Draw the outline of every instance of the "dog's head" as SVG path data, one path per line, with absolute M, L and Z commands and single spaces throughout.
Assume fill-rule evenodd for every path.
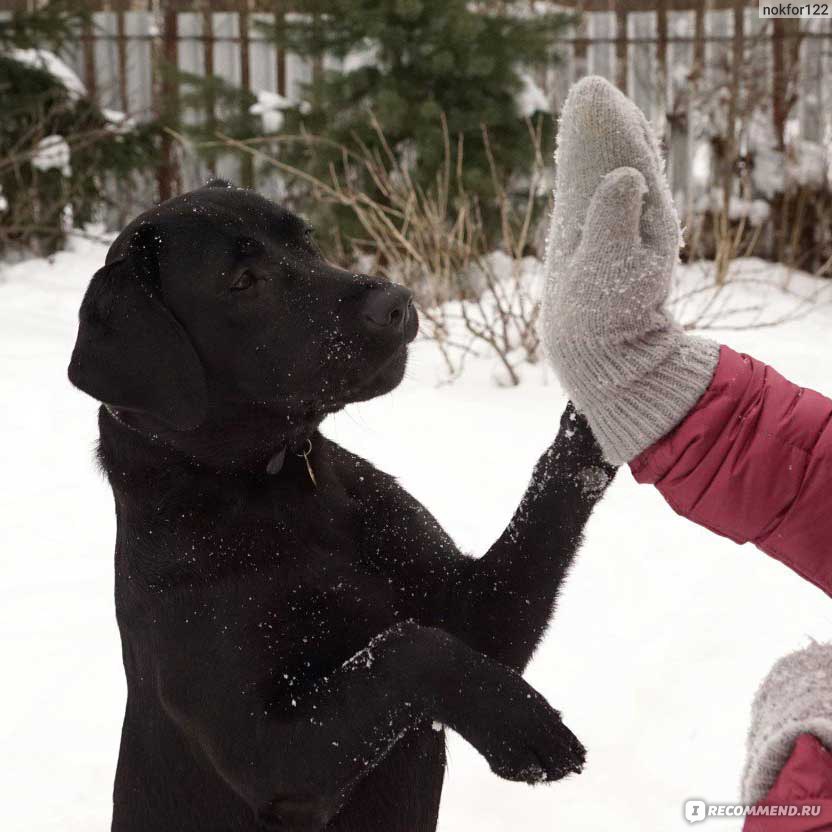
M 175 431 L 191 431 L 201 425 L 212 407 L 249 405 L 317 418 L 347 403 L 369 399 L 393 389 L 404 375 L 408 345 L 416 335 L 418 322 L 408 290 L 385 281 L 341 270 L 324 261 L 311 238 L 311 231 L 301 219 L 259 195 L 219 181 L 159 205 L 133 221 L 112 244 L 105 266 L 93 276 L 80 310 L 78 335 L 68 372 L 72 383 L 98 400 L 118 409 L 139 414 Z

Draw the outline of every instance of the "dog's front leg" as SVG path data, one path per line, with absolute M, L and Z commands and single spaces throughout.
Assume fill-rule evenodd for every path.
M 447 627 L 475 648 L 500 661 L 521 670 L 525 667 L 544 632 L 553 610 L 558 591 L 579 547 L 584 526 L 615 474 L 616 468 L 606 463 L 586 421 L 569 402 L 561 418 L 560 431 L 554 442 L 538 461 L 530 484 L 509 525 L 483 558 L 466 562 L 455 578 L 447 603 Z
M 555 780 L 582 767 L 584 750 L 547 702 L 516 673 L 486 657 L 441 630 L 405 623 L 385 632 L 335 672 L 313 685 L 294 687 L 284 700 L 258 700 L 251 687 L 241 682 L 242 665 L 213 647 L 167 643 L 166 665 L 158 670 L 158 686 L 163 708 L 200 753 L 210 761 L 217 773 L 250 805 L 264 827 L 291 830 L 322 830 L 337 812 L 355 785 L 377 764 L 408 729 L 434 720 L 458 731 L 486 757 L 494 771 L 504 778 L 533 782 Z

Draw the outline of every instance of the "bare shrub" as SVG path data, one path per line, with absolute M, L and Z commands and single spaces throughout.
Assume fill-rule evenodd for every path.
M 796 279 L 795 271 L 789 266 L 775 264 L 755 258 L 747 258 L 731 262 L 724 276 L 719 273 L 720 266 L 717 262 L 701 260 L 681 267 L 681 271 L 677 271 L 670 305 L 684 329 L 700 331 L 739 331 L 769 328 L 800 320 L 811 314 L 818 306 L 832 302 L 832 285 L 827 281 L 806 282 Z
M 340 166 L 330 165 L 327 181 L 285 163 L 266 148 L 266 142 L 241 142 L 222 136 L 223 143 L 248 152 L 287 178 L 303 182 L 307 196 L 348 209 L 362 233 L 341 241 L 340 260 L 351 267 L 358 266 L 408 286 L 414 292 L 424 324 L 425 335 L 437 344 L 451 378 L 461 371 L 466 355 L 480 347 L 498 358 L 505 372 L 505 382 L 513 386 L 520 382 L 519 365 L 538 359 L 539 343 L 536 326 L 540 305 L 528 273 L 530 262 L 524 255 L 533 247 L 532 234 L 547 203 L 546 172 L 542 151 L 542 123 L 527 122 L 531 154 L 534 159 L 531 172 L 523 182 L 505 182 L 492 155 L 487 128 L 481 130 L 495 196 L 499 228 L 497 252 L 480 201 L 463 185 L 464 147 L 461 137 L 454 142 L 442 117 L 444 159 L 431 188 L 418 186 L 408 167 L 391 147 L 376 119 L 370 114 L 377 142 L 371 147 L 357 140 L 354 147 L 340 146 Z M 283 138 L 276 141 L 303 141 L 311 145 L 325 140 L 311 136 Z M 374 184 L 373 196 L 355 184 L 366 176 Z M 365 176 L 354 176 L 357 169 Z
M 816 94 L 824 80 L 821 56 L 824 36 L 793 21 L 771 21 L 769 26 L 746 28 L 737 25 L 742 13 L 737 7 L 732 41 L 714 42 L 706 66 L 704 40 L 697 45 L 701 56 L 691 85 L 677 86 L 677 97 L 682 105 L 680 131 L 687 131 L 688 150 L 700 157 L 700 173 L 690 176 L 695 156 L 691 156 L 686 169 L 688 197 L 686 213 L 688 259 L 713 259 L 718 282 L 726 280 L 734 258 L 756 255 L 797 269 L 827 275 L 826 263 L 832 258 L 832 186 L 826 173 L 829 158 Z

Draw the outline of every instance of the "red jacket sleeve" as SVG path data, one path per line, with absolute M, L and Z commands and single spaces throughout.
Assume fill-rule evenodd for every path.
M 723 346 L 714 378 L 699 402 L 678 427 L 629 464 L 637 482 L 655 484 L 672 508 L 689 519 L 739 543 L 750 541 L 832 595 L 832 401 L 816 392 L 796 386 L 764 364 Z
M 797 740 L 791 755 L 765 799 L 757 803 L 753 814 L 747 815 L 742 832 L 830 832 L 832 828 L 832 755 L 824 747 L 817 738 L 810 734 L 803 734 Z

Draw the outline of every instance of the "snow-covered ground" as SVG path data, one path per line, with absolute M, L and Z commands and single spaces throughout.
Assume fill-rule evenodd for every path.
M 741 549 L 677 518 L 652 489 L 637 486 L 624 470 L 594 517 L 550 632 L 527 676 L 557 706 L 590 751 L 586 772 L 563 783 L 533 788 L 499 781 L 471 748 L 453 736 L 440 827 L 444 832 L 542 830 L 638 832 L 683 829 L 682 802 L 692 796 L 712 802 L 736 800 L 751 696 L 774 659 L 812 638 L 832 640 L 832 608 L 827 597 L 772 560 L 747 547 Z M 0 828 L 5 832 L 101 832 L 109 828 L 110 796 L 125 692 L 112 598 L 113 511 L 110 491 L 93 464 L 96 404 L 68 386 L 65 375 L 81 293 L 105 254 L 101 245 L 85 242 L 51 260 L 23 262 L 0 271 L 0 442 L 3 548 L 0 562 L 2 657 L 0 744 L 5 758 L 0 786 Z M 438 387 L 439 362 L 432 346 L 423 342 L 415 346 L 408 379 L 396 393 L 330 418 L 327 434 L 393 473 L 430 508 L 464 548 L 482 553 L 508 520 L 525 487 L 534 461 L 554 433 L 565 396 L 544 368 L 526 370 L 521 388 L 501 388 L 492 381 L 493 365 L 486 359 L 470 361 L 461 381 Z M 827 302 L 806 318 L 774 328 L 725 333 L 723 339 L 772 363 L 796 382 L 831 392 L 832 309 Z M 792 298 L 770 291 L 766 313 L 775 317 L 791 308 Z M 712 820 L 698 829 L 736 832 L 738 820 Z M 800 291 L 812 291 L 812 280 L 795 275 L 790 285 Z M 735 304 L 750 302 L 740 287 Z

